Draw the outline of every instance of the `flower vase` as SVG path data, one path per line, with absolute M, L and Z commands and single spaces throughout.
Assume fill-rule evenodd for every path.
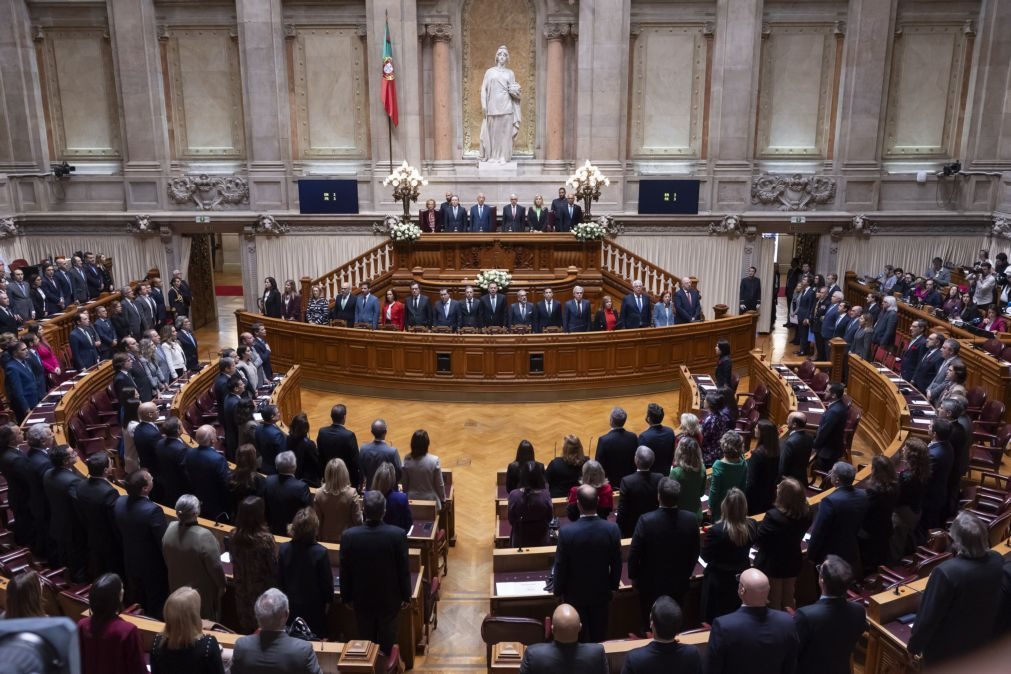
M 583 198 L 584 203 L 583 210 L 583 221 L 589 221 L 591 217 L 591 212 L 592 194 L 585 194 Z
M 402 201 L 403 205 L 403 222 L 411 222 L 411 217 L 410 212 L 411 202 L 410 198 L 405 196 Z

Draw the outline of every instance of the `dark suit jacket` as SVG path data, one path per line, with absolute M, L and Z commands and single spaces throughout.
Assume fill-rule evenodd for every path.
M 581 518 L 560 530 L 555 561 L 554 594 L 575 607 L 607 605 L 610 601 L 612 592 L 617 591 L 621 579 L 622 566 L 620 533 L 617 526 L 594 515 Z
M 12 307 L 6 308 L 0 307 L 0 333 L 8 332 L 16 335 L 18 332 L 19 323 L 15 317 Z
M 333 573 L 327 549 L 315 542 L 289 541 L 279 545 L 277 587 L 287 595 L 291 604 L 290 613 L 303 618 L 313 632 L 320 636 L 326 635 L 326 607 L 332 602 L 334 594 L 334 582 Z
M 502 293 L 498 293 L 496 297 L 496 305 L 494 310 L 492 310 L 490 295 L 484 295 L 480 298 L 479 305 L 479 323 L 482 327 L 495 326 L 505 326 L 507 314 L 507 299 Z
M 185 468 L 185 460 L 189 448 L 178 438 L 163 437 L 157 443 L 154 450 L 156 482 L 161 484 L 161 491 L 163 502 L 167 504 L 174 504 L 180 496 L 191 491 Z
M 5 385 L 9 401 L 18 421 L 22 421 L 29 412 L 39 401 L 44 393 L 38 390 L 35 376 L 27 361 L 21 361 L 11 358 L 5 368 Z
M 675 434 L 672 428 L 661 425 L 655 425 L 648 428 L 638 435 L 638 445 L 650 447 L 655 455 L 652 471 L 666 477 L 669 473 L 673 462 L 675 438 Z
M 927 586 L 923 594 L 908 646 L 911 652 L 922 653 L 925 662 L 931 664 L 967 653 L 989 641 L 1000 604 L 1000 591 L 1004 561 L 997 552 L 989 551 L 980 559 L 957 557 L 944 562 L 931 572 Z
M 677 642 L 664 643 L 653 641 L 646 645 L 628 652 L 625 657 L 622 674 L 667 674 L 675 672 L 679 674 L 701 674 L 702 670 L 701 655 L 695 646 L 682 644 Z
M 130 334 L 137 339 L 141 339 L 141 334 L 143 330 L 143 319 L 140 310 L 134 300 L 124 300 L 121 302 L 123 314 L 126 318 L 130 329 Z
M 266 508 L 266 515 L 270 531 L 276 535 L 287 535 L 287 527 L 291 522 L 296 512 L 312 503 L 312 498 L 307 484 L 291 475 L 277 474 L 268 477 L 264 487 L 264 497 Z
M 491 232 L 495 230 L 496 220 L 495 208 L 486 203 L 483 207 L 482 211 L 479 215 L 477 203 L 471 207 L 469 213 L 469 231 L 474 232 Z
M 29 500 L 32 520 L 36 526 L 33 532 L 34 544 L 31 549 L 37 553 L 45 553 L 49 548 L 49 530 L 50 510 L 44 487 L 44 476 L 52 466 L 47 452 L 37 449 L 29 449 L 26 455 L 28 467 Z
M 432 323 L 433 327 L 439 327 L 443 326 L 451 328 L 454 332 L 458 330 L 460 326 L 460 322 L 461 306 L 459 301 L 451 299 L 448 301 L 449 307 L 449 312 L 447 317 L 446 308 L 446 304 L 441 299 L 436 302 L 432 312 Z
M 543 332 L 544 328 L 552 326 L 559 327 L 563 327 L 562 310 L 562 303 L 553 299 L 551 305 L 550 312 L 546 303 L 543 299 L 535 305 L 536 311 L 536 319 L 534 325 L 534 331 L 538 333 Z
M 641 516 L 634 530 L 628 561 L 628 576 L 641 593 L 650 596 L 668 595 L 679 600 L 687 593 L 700 551 L 699 523 L 695 513 L 675 508 L 662 508 Z
M 715 382 L 718 387 L 729 386 L 731 382 L 733 374 L 732 375 L 733 364 L 732 359 L 728 356 L 721 356 L 718 360 L 715 375 Z
M 565 332 L 584 332 L 589 331 L 591 319 L 591 309 L 590 302 L 585 299 L 581 300 L 577 311 L 576 299 L 570 299 L 564 303 L 563 308 L 562 322 Z
M 188 450 L 184 460 L 185 475 L 192 493 L 200 499 L 202 516 L 208 519 L 214 519 L 229 511 L 228 494 L 228 483 L 229 471 L 226 459 L 212 447 L 197 446 Z
M 82 370 L 92 366 L 99 361 L 99 354 L 90 335 L 85 331 L 81 329 L 73 329 L 70 334 L 70 343 L 74 367 L 79 370 Z
M 678 323 L 686 323 L 700 320 L 702 311 L 699 292 L 693 288 L 686 293 L 683 289 L 674 293 L 674 304 Z
M 167 528 L 167 521 L 161 508 L 148 498 L 122 495 L 117 500 L 114 506 L 114 514 L 121 540 L 128 542 L 123 548 L 125 573 L 133 578 L 157 576 L 167 583 L 167 571 L 162 553 L 161 543 Z
M 27 545 L 31 543 L 35 527 L 31 509 L 31 467 L 25 455 L 20 452 L 16 447 L 9 447 L 0 451 L 0 471 L 8 484 L 8 501 L 15 516 L 14 529 L 16 542 L 21 545 Z
M 930 475 L 927 482 L 923 514 L 923 524 L 929 528 L 943 525 L 943 515 L 947 510 L 947 506 L 952 472 L 955 468 L 955 452 L 950 442 L 931 442 L 928 446 L 928 450 L 930 466 Z
M 405 324 L 407 328 L 415 326 L 420 326 L 431 327 L 432 323 L 432 308 L 429 300 L 427 296 L 421 295 L 417 298 L 418 306 L 415 308 L 415 299 L 413 295 L 408 297 L 404 300 L 405 316 Z
M 866 629 L 866 612 L 860 604 L 848 601 L 845 597 L 822 597 L 815 603 L 797 609 L 794 619 L 799 641 L 797 674 L 850 674 L 850 657 L 857 641 Z
M 134 433 L 134 441 L 138 455 L 139 460 L 142 467 L 151 471 L 153 475 L 157 475 L 157 462 L 155 452 L 155 448 L 158 443 L 163 437 L 159 428 L 154 423 L 142 422 L 136 426 Z
M 480 302 L 479 298 L 472 298 L 469 312 L 466 299 L 460 300 L 460 327 L 481 327 Z
M 822 319 L 819 333 L 823 339 L 831 339 L 835 334 L 835 330 L 840 317 L 838 312 L 839 304 L 833 304 L 828 307 Z
M 912 381 L 913 385 L 924 394 L 935 377 L 944 359 L 939 348 L 923 355 L 915 370 Z
M 535 305 L 527 301 L 522 307 L 520 303 L 516 302 L 509 306 L 508 321 L 508 326 L 526 325 L 530 326 L 532 331 L 535 329 Z M 521 316 L 521 309 L 523 311 Z
M 50 512 L 49 533 L 53 540 L 68 548 L 72 547 L 78 549 L 86 545 L 86 541 L 76 505 L 77 487 L 84 479 L 71 470 L 51 468 L 45 475 L 43 481 Z M 71 560 L 62 558 L 61 563 L 66 564 Z
M 97 298 L 101 293 L 103 289 L 103 281 L 101 273 L 96 266 L 85 263 L 84 268 L 89 298 Z
M 881 346 L 890 347 L 894 345 L 898 314 L 898 311 L 884 311 L 879 317 L 875 324 L 873 334 L 873 341 Z
M 548 208 L 542 206 L 539 215 L 532 206 L 527 209 L 527 223 L 529 231 L 545 231 L 547 227 Z
M 745 310 L 756 310 L 761 301 L 761 283 L 759 278 L 756 277 L 752 278 L 746 277 L 741 279 L 739 293 L 739 304 L 745 306 Z
M 741 607 L 736 611 L 717 618 L 713 623 L 708 642 L 707 674 L 791 674 L 795 672 L 798 641 L 793 621 L 787 613 L 762 607 Z
M 283 632 L 259 631 L 255 634 L 241 637 L 237 640 L 233 653 L 232 667 L 236 674 L 273 674 L 277 672 L 296 672 L 308 674 L 322 674 L 317 659 L 310 642 L 292 637 Z
M 43 275 L 40 287 L 43 293 L 45 300 L 45 311 L 47 315 L 52 315 L 61 312 L 63 308 L 60 303 L 65 301 L 65 297 L 59 284 L 54 277 L 52 280 Z
M 69 273 L 72 289 L 71 293 L 75 302 L 80 305 L 87 303 L 89 297 L 87 281 L 83 268 L 72 268 Z
M 271 353 L 265 341 L 257 337 L 253 341 L 253 347 L 261 358 L 263 371 L 267 379 L 272 379 L 274 374 L 270 364 L 270 355 Z
M 180 343 L 186 359 L 186 368 L 189 370 L 196 370 L 199 366 L 198 345 L 192 333 L 181 330 L 178 333 L 178 342 Z
M 813 445 L 813 438 L 808 432 L 802 430 L 798 431 L 791 431 L 781 447 L 779 472 L 781 477 L 792 477 L 796 479 L 803 485 L 807 485 L 807 468 L 810 461 Z
M 531 644 L 526 650 L 519 670 L 520 674 L 554 674 L 562 672 L 577 672 L 581 674 L 607 674 L 609 670 L 604 648 L 601 644 L 575 643 L 564 644 L 553 641 L 546 643 Z
M 326 466 L 333 458 L 339 458 L 343 460 L 348 470 L 352 486 L 356 488 L 362 483 L 358 457 L 359 453 L 358 443 L 355 434 L 342 425 L 332 424 L 319 429 L 316 442 L 318 448 L 321 465 Z
M 767 510 L 758 528 L 757 538 L 754 543 L 758 550 L 754 560 L 754 566 L 763 571 L 769 578 L 795 578 L 799 575 L 803 561 L 801 542 L 811 523 L 811 514 L 797 519 L 787 517 L 778 507 Z
M 516 214 L 514 217 L 512 204 L 507 204 L 502 207 L 501 212 L 501 226 L 500 231 L 505 232 L 523 232 L 526 228 L 526 208 L 517 204 L 516 208 Z
M 402 603 L 411 599 L 411 587 L 406 533 L 401 528 L 380 522 L 361 525 L 344 530 L 340 543 L 340 592 L 342 603 L 355 603 L 355 608 L 364 612 L 372 611 L 381 616 L 388 616 L 396 613 Z
M 346 299 L 345 305 L 342 309 L 341 303 L 344 298 L 340 294 L 336 297 L 335 302 L 331 310 L 330 316 L 331 320 L 344 320 L 349 328 L 353 327 L 355 320 L 355 316 L 356 298 L 354 294 L 349 294 Z
M 797 306 L 797 315 L 798 321 L 811 318 L 817 300 L 815 290 L 809 287 L 801 295 L 798 299 Z
M 238 446 L 238 428 L 236 418 L 236 410 L 237 406 L 240 401 L 240 397 L 233 393 L 228 393 L 225 399 L 224 406 L 224 413 L 219 415 L 223 428 L 225 440 L 225 445 L 227 452 L 233 456 Z
M 443 232 L 465 232 L 469 229 L 467 212 L 464 207 L 458 205 L 456 214 L 454 215 L 452 207 L 447 206 L 444 213 L 443 228 Z
M 434 230 L 431 224 L 430 226 L 427 209 L 421 209 L 418 214 L 418 225 L 423 232 L 438 232 L 442 230 L 443 218 L 443 211 L 437 208 L 434 212 Z
M 835 554 L 845 559 L 859 576 L 860 562 L 857 538 L 869 505 L 869 500 L 865 491 L 850 487 L 836 489 L 819 503 L 808 549 L 808 558 L 815 563 L 821 563 L 828 554 Z
M 813 448 L 817 455 L 826 460 L 834 462 L 840 459 L 844 453 L 843 433 L 848 413 L 848 408 L 843 400 L 838 400 L 829 405 L 822 417 L 813 444 Z
M 57 267 L 55 271 L 54 278 L 60 289 L 64 302 L 64 307 L 74 302 L 73 291 L 73 286 L 69 274 L 59 267 Z
M 900 376 L 908 382 L 913 383 L 914 376 L 918 365 L 923 357 L 926 353 L 926 337 L 921 334 L 911 342 L 901 356 Z
M 258 453 L 262 459 L 260 471 L 266 475 L 272 475 L 277 473 L 275 462 L 278 454 L 286 450 L 286 436 L 276 425 L 264 423 L 256 427 L 255 438 L 255 443 Z
M 122 544 L 116 524 L 113 510 L 119 494 L 109 481 L 103 478 L 90 477 L 77 484 L 77 505 L 87 538 L 87 547 L 89 555 L 89 569 L 92 574 L 111 572 L 122 573 L 123 559 Z
M 619 485 L 624 477 L 636 471 L 634 457 L 638 444 L 637 436 L 623 428 L 614 428 L 606 434 L 599 437 L 594 459 L 600 463 L 611 485 Z
M 644 292 L 642 295 L 642 310 L 640 311 L 637 307 L 634 293 L 629 293 L 623 298 L 620 311 L 620 317 L 617 326 L 620 329 L 629 329 L 650 327 L 652 318 L 651 311 L 651 305 L 648 297 Z
M 569 232 L 576 225 L 582 223 L 583 213 L 580 204 L 572 204 L 571 216 L 569 210 L 569 204 L 567 203 L 559 208 L 556 215 L 556 231 L 561 232 Z
M 631 537 L 638 521 L 641 516 L 658 509 L 658 486 L 662 476 L 651 471 L 637 471 L 621 479 L 619 491 L 621 495 L 616 520 L 623 538 Z

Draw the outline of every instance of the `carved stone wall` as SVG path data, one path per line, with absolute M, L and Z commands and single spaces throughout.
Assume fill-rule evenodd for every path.
M 192 235 L 192 244 L 188 269 L 183 276 L 188 280 L 193 296 L 193 301 L 191 307 L 191 321 L 195 330 L 216 318 L 216 312 L 213 269 L 211 250 L 212 235 L 208 234 Z

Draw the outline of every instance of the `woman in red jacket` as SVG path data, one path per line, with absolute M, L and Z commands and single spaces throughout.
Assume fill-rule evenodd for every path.
M 381 325 L 391 324 L 397 326 L 397 330 L 403 331 L 405 323 L 404 310 L 404 306 L 402 302 L 398 301 L 396 293 L 392 288 L 386 291 L 386 301 L 382 309 L 381 316 Z

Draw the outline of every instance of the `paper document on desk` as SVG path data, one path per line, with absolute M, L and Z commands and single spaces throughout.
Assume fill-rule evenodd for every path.
M 545 580 L 531 581 L 496 582 L 496 594 L 501 597 L 539 595 L 545 595 L 550 594 L 545 590 Z

